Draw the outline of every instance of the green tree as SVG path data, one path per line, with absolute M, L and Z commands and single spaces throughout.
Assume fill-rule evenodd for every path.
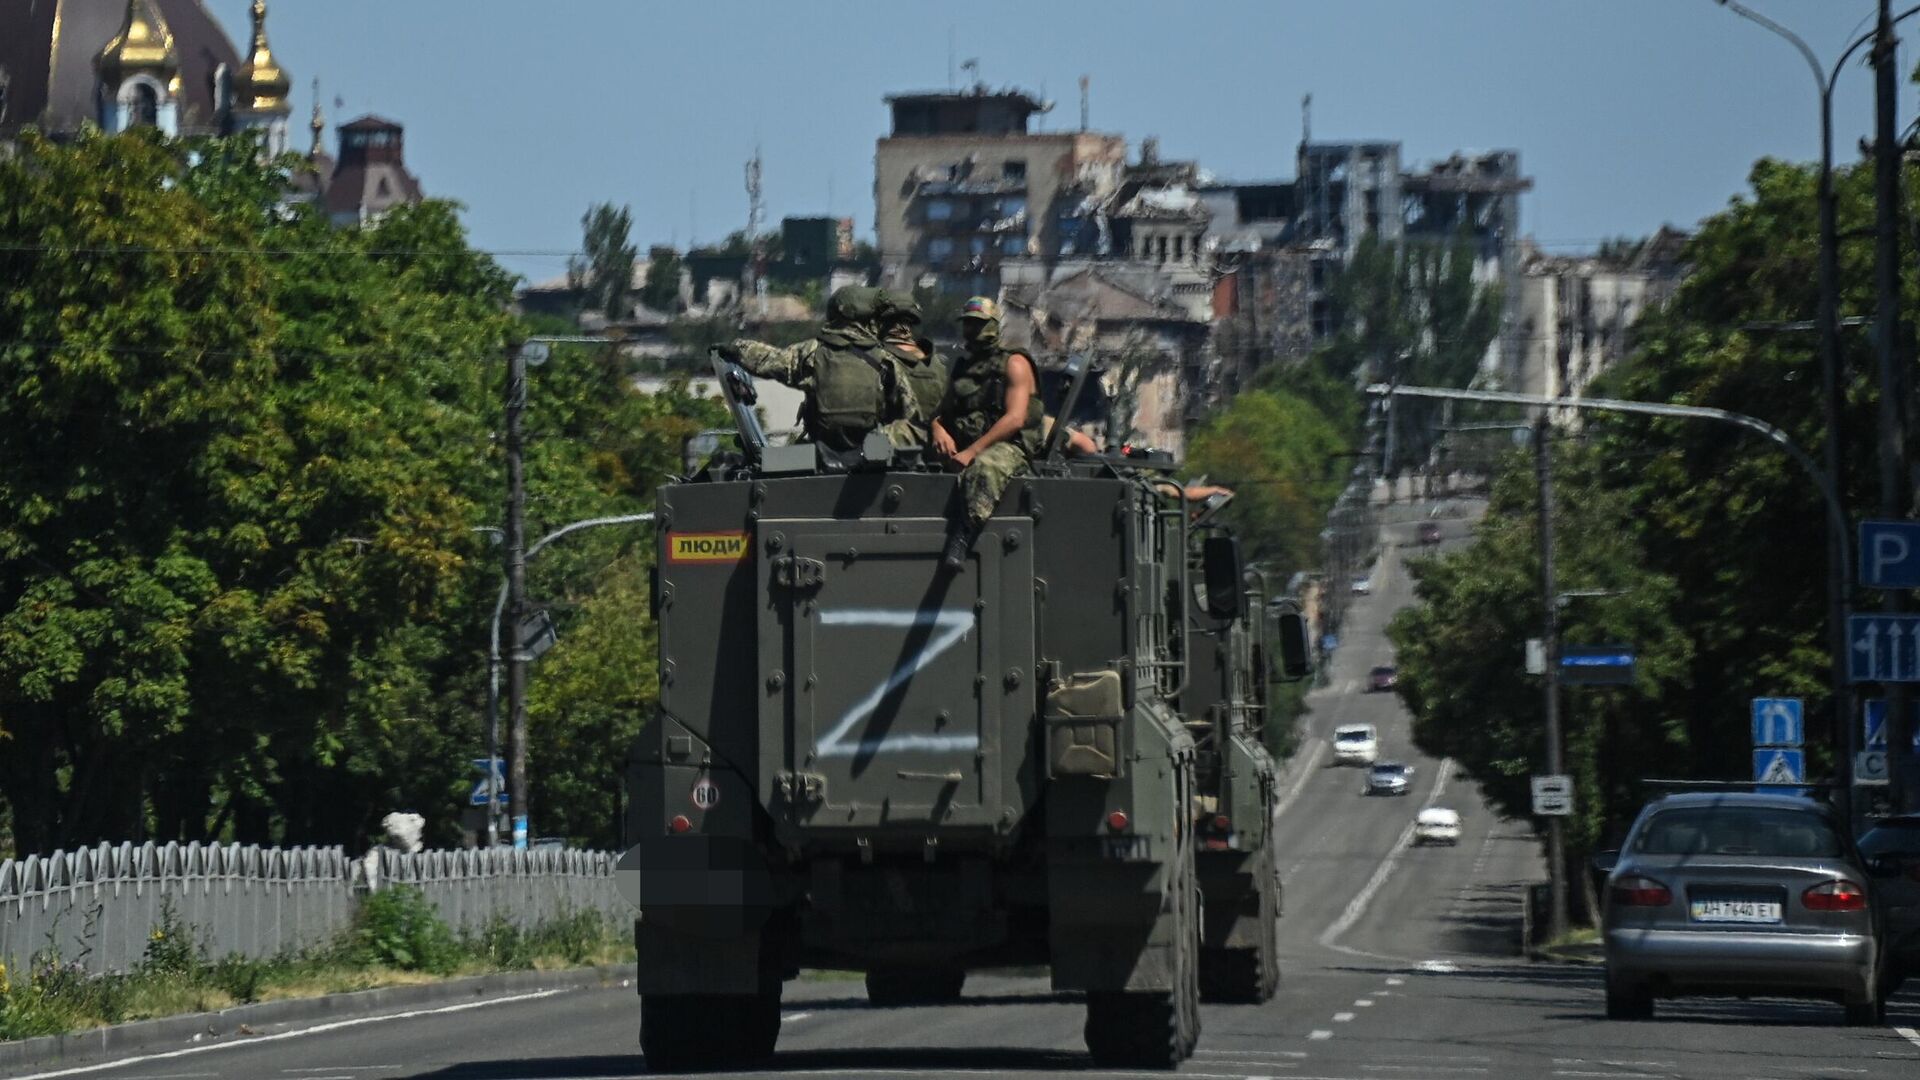
M 582 218 L 582 254 L 569 260 L 568 274 L 573 287 L 583 290 L 587 306 L 611 319 L 626 318 L 632 275 L 638 252 L 631 240 L 631 213 L 628 207 L 614 208 L 610 203 L 593 204 Z
M 1186 465 L 1191 474 L 1206 474 L 1211 482 L 1234 488 L 1237 496 L 1226 512 L 1247 547 L 1249 560 L 1264 561 L 1284 573 L 1317 565 L 1325 517 L 1342 485 L 1346 470 L 1339 457 L 1347 443 L 1334 423 L 1304 399 L 1279 391 L 1253 390 L 1236 397 L 1189 440 Z
M 663 249 L 656 252 L 650 260 L 639 300 L 651 310 L 671 314 L 678 308 L 682 261 L 672 250 Z

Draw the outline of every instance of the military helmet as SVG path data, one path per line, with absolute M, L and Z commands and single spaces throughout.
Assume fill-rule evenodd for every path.
M 895 319 L 919 324 L 923 318 L 921 306 L 910 294 L 881 288 L 878 303 L 878 315 L 882 320 Z
M 1000 321 L 1001 315 L 999 306 L 993 298 L 982 296 L 975 296 L 968 299 L 962 308 L 960 319 L 981 319 L 996 322 Z
M 843 322 L 865 322 L 874 319 L 880 313 L 882 290 L 864 286 L 846 286 L 834 292 L 828 302 L 827 317 L 830 321 Z

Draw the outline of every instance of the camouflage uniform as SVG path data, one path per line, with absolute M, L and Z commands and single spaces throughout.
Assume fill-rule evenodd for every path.
M 876 333 L 880 289 L 849 287 L 837 291 L 829 302 L 826 325 L 813 339 L 784 348 L 748 339 L 734 340 L 726 349 L 741 366 L 755 376 L 770 378 L 803 391 L 807 395 L 800 419 L 807 438 L 836 449 L 858 448 L 866 433 L 878 429 L 888 431 L 890 440 L 901 446 L 893 426 L 914 414 L 913 398 L 895 362 L 883 351 Z
M 1004 414 L 1008 363 L 1017 355 L 1030 365 L 1034 362 L 1025 352 L 1000 345 L 997 305 L 983 297 L 970 300 L 962 319 L 979 318 L 988 323 L 975 338 L 967 355 L 956 364 L 938 418 L 962 451 L 981 438 Z M 959 483 L 969 525 L 976 529 L 993 514 L 1011 479 L 1026 472 L 1041 446 L 1044 409 L 1037 387 L 1029 400 L 1024 424 L 1014 436 L 983 449 L 960 474 Z
M 948 385 L 948 365 L 936 352 L 931 342 L 915 333 L 921 318 L 921 306 L 909 295 L 881 289 L 879 305 L 882 350 L 897 367 L 901 382 L 907 387 L 913 406 L 912 414 L 887 426 L 889 438 L 896 445 L 931 446 L 931 421 L 937 414 Z

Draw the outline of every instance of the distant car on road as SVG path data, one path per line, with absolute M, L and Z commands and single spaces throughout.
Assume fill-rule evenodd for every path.
M 1351 590 L 1354 594 L 1367 595 L 1371 593 L 1372 584 L 1370 575 L 1356 575 L 1351 582 Z
M 1376 728 L 1369 724 L 1352 724 L 1336 727 L 1331 735 L 1335 763 L 1342 765 L 1370 765 L 1376 760 L 1378 752 L 1378 737 Z
M 1823 998 L 1843 1004 L 1848 1025 L 1877 1025 L 1885 1021 L 1882 920 L 1870 898 L 1869 865 L 1830 808 L 1809 798 L 1743 793 L 1681 793 L 1654 800 L 1640 812 L 1620 852 L 1596 857 L 1596 865 L 1609 871 L 1602 924 L 1606 971 L 1606 1013 L 1612 1019 L 1650 1019 L 1656 998 L 1692 995 L 1781 995 Z
M 1363 795 L 1406 795 L 1409 791 L 1414 770 L 1412 765 L 1396 762 L 1378 762 L 1369 768 Z
M 1920 975 L 1920 814 L 1905 814 L 1882 819 L 1860 839 L 1858 845 L 1864 856 L 1881 859 L 1891 874 L 1874 882 L 1875 898 L 1882 906 L 1888 947 L 1888 991 L 1896 990 L 1903 981 Z
M 1431 521 L 1419 523 L 1416 534 L 1418 543 L 1422 545 L 1438 545 L 1442 540 L 1441 526 L 1436 522 Z
M 1437 844 L 1453 846 L 1458 844 L 1461 831 L 1461 818 L 1454 809 L 1440 807 L 1429 807 L 1421 811 L 1415 818 L 1413 840 L 1416 845 Z
M 1369 673 L 1367 688 L 1368 692 L 1381 692 L 1391 690 L 1395 686 L 1397 677 L 1396 669 L 1392 666 L 1383 665 L 1372 668 Z

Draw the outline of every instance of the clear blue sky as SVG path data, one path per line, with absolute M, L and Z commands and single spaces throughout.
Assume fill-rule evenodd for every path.
M 1038 0 L 932 4 L 905 0 L 278 0 L 269 4 L 271 42 L 296 81 L 296 145 L 303 150 L 314 76 L 333 122 L 376 111 L 406 124 L 409 162 L 430 193 L 462 201 L 476 245 L 501 252 L 576 248 L 582 211 L 596 200 L 632 205 L 637 243 L 711 241 L 746 224 L 742 163 L 761 146 L 769 223 L 789 214 L 850 214 L 871 238 L 873 141 L 887 130 L 884 93 L 947 86 L 950 58 L 978 57 L 985 82 L 1039 90 L 1058 103 L 1044 126 L 1063 130 L 1077 123 L 1077 77 L 1091 76 L 1093 128 L 1160 140 L 1163 158 L 1194 158 L 1223 179 L 1291 178 L 1302 94 L 1311 92 L 1316 139 L 1400 139 L 1410 164 L 1462 149 L 1517 148 L 1537 187 L 1523 202 L 1523 229 L 1554 248 L 1590 246 L 1601 238 L 1697 221 L 1740 191 L 1752 160 L 1769 155 L 1810 161 L 1817 156 L 1816 98 L 1807 65 L 1786 43 L 1707 0 L 1227 0 L 1213 2 Z M 1828 64 L 1874 9 L 1872 0 L 1748 0 L 1804 36 Z M 1871 74 L 1845 74 L 1836 100 L 1838 161 L 1850 161 L 1871 122 Z M 536 281 L 564 271 L 562 256 L 503 254 L 504 265 Z M 206 0 L 245 51 L 248 0 Z M 1920 96 L 1902 77 L 1902 126 Z M 1904 72 L 1920 51 L 1903 48 Z

